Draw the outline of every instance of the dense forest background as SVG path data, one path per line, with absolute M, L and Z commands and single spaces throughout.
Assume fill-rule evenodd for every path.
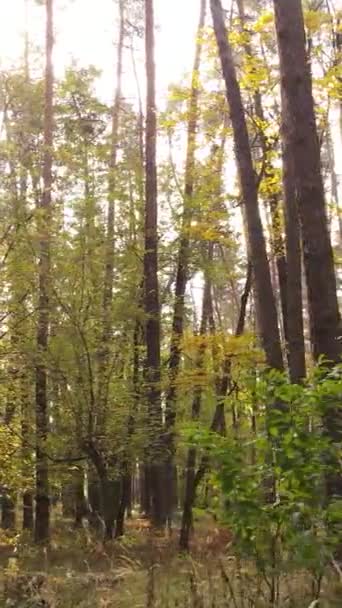
M 26 0 L 21 8 L 45 25 L 45 45 L 40 48 L 28 25 L 16 57 L 0 66 L 0 358 L 0 471 L 1 517 L 0 551 L 4 606 L 92 606 L 295 607 L 340 606 L 342 601 L 342 430 L 341 303 L 342 199 L 341 163 L 342 121 L 342 8 L 337 0 L 192 0 L 194 28 L 192 72 L 169 84 L 167 99 L 159 97 L 158 72 L 164 67 L 155 45 L 157 26 L 153 0 L 112 0 L 112 79 L 104 79 L 97 65 L 81 66 L 74 57 L 56 76 L 54 57 L 58 0 Z M 176 30 L 169 54 L 178 58 Z M 74 32 L 83 27 L 81 13 Z

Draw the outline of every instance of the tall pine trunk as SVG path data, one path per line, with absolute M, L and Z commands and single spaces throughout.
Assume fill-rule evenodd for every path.
M 176 383 L 181 361 L 181 344 L 184 326 L 184 306 L 186 287 L 188 279 L 188 273 L 190 250 L 190 226 L 193 213 L 193 199 L 195 175 L 195 162 L 196 142 L 199 114 L 199 73 L 203 43 L 201 38 L 205 20 L 207 0 L 201 0 L 199 22 L 197 31 L 195 56 L 192 74 L 187 133 L 187 145 L 184 186 L 184 204 L 176 275 L 175 292 L 169 364 L 169 388 L 167 392 L 165 413 L 166 421 L 166 445 L 168 453 L 167 471 L 166 472 L 168 493 L 173 492 L 174 443 L 174 427 L 176 415 Z M 168 499 L 168 510 L 171 511 L 174 497 L 170 495 Z
M 279 286 L 280 304 L 283 322 L 283 329 L 285 342 L 288 342 L 288 317 L 287 294 L 287 263 L 285 251 L 285 245 L 282 230 L 282 215 L 281 204 L 278 195 L 274 195 L 269 201 L 270 208 L 272 232 L 271 237 L 272 248 L 276 263 Z M 269 175 L 273 174 L 274 169 L 271 165 Z
M 96 403 L 96 428 L 94 429 L 97 440 L 97 448 L 92 444 L 92 455 L 97 450 L 101 451 L 101 440 L 105 435 L 107 412 L 107 404 L 112 364 L 111 360 L 112 312 L 115 260 L 115 220 L 116 180 L 120 109 L 122 93 L 122 77 L 125 28 L 124 1 L 120 0 L 119 7 L 120 24 L 117 51 L 116 78 L 116 87 L 112 112 L 111 148 L 110 153 L 108 177 L 108 199 L 104 269 L 104 281 L 102 305 L 102 317 L 101 340 L 98 352 L 98 369 Z M 105 527 L 104 535 L 106 540 L 112 539 L 114 532 L 114 525 L 117 510 L 109 503 L 114 501 L 113 495 L 113 489 L 118 483 L 110 479 L 110 471 L 102 454 L 98 453 L 98 459 L 93 462 L 99 475 L 100 487 Z M 101 460 L 101 468 L 96 464 Z
M 165 510 L 163 496 L 163 468 L 162 463 L 165 457 L 161 401 L 160 374 L 160 315 L 158 273 L 158 241 L 157 224 L 158 220 L 157 197 L 156 139 L 157 135 L 155 88 L 154 27 L 154 5 L 153 0 L 145 0 L 145 39 L 147 88 L 146 109 L 145 174 L 145 241 L 144 264 L 144 295 L 146 319 L 146 391 L 149 419 L 150 448 L 149 452 L 150 462 L 150 477 L 152 501 L 152 521 L 155 527 L 159 527 L 165 523 Z
M 236 158 L 246 216 L 249 244 L 253 269 L 261 338 L 265 352 L 268 366 L 275 369 L 283 370 L 283 363 L 275 300 L 272 288 L 270 272 L 263 229 L 259 211 L 256 180 L 253 165 L 250 145 L 243 105 L 227 31 L 225 26 L 222 5 L 220 0 L 210 0 L 214 27 L 226 88 L 226 93 L 229 106 L 234 138 Z
M 52 168 L 53 124 L 53 66 L 52 62 L 53 40 L 53 0 L 46 0 L 46 57 L 45 80 L 44 131 L 43 184 L 43 192 L 38 211 L 39 247 L 39 267 L 37 341 L 36 389 L 36 495 L 35 542 L 46 542 L 49 538 L 50 514 L 48 462 L 46 452 L 46 444 L 49 423 L 47 385 L 47 362 L 49 323 L 50 295 L 50 239 Z
M 332 248 L 327 227 L 323 183 L 321 171 L 320 153 L 314 109 L 311 77 L 305 49 L 305 33 L 301 0 L 290 0 L 285 4 L 280 0 L 274 0 L 277 36 L 280 60 L 281 79 L 283 94 L 284 123 L 286 127 L 284 131 L 284 140 L 289 143 L 293 159 L 293 167 L 294 183 L 297 195 L 302 231 L 305 267 L 312 317 L 312 341 L 315 358 L 323 355 L 331 362 L 338 362 L 341 352 L 341 345 L 338 339 L 339 331 L 339 317 L 333 256 Z
M 286 136 L 287 129 L 285 108 L 283 104 L 282 117 L 283 143 L 282 150 L 284 206 L 285 214 L 285 235 L 287 270 L 287 349 L 290 380 L 294 383 L 300 383 L 305 377 L 306 373 L 303 304 L 302 281 L 302 267 L 301 236 L 297 201 L 294 182 L 294 163 L 289 142 Z
M 279 197 L 275 194 L 271 194 L 268 198 L 267 202 L 269 206 L 271 220 L 270 225 L 271 229 L 270 232 L 272 251 L 277 272 L 277 276 L 279 288 L 279 304 L 281 311 L 283 322 L 283 334 L 286 343 L 288 338 L 288 320 L 287 297 L 287 263 L 285 253 L 285 245 L 281 229 L 281 209 Z M 275 169 L 272 159 L 272 152 L 274 147 L 274 143 L 269 141 L 265 133 L 263 126 L 260 126 L 258 135 L 263 156 L 264 170 L 264 175 L 267 179 L 275 177 Z M 238 11 L 242 32 L 248 35 L 244 44 L 244 48 L 247 56 L 253 59 L 253 51 L 252 44 L 248 41 L 249 32 L 246 26 L 246 20 L 244 0 L 237 0 Z M 256 89 L 253 94 L 253 110 L 258 120 L 260 125 L 264 125 L 265 119 L 263 100 L 260 90 Z
M 34 495 L 32 489 L 32 455 L 32 451 L 29 442 L 31 436 L 30 427 L 32 407 L 32 398 L 31 388 L 32 380 L 31 375 L 27 361 L 22 360 L 22 372 L 20 382 L 21 424 L 22 448 L 22 474 L 28 486 L 23 492 L 22 499 L 22 524 L 23 530 L 28 530 L 33 531 L 34 519 Z M 26 216 L 27 210 L 27 197 L 28 175 L 27 166 L 30 134 L 23 147 L 21 163 L 20 192 L 21 206 L 18 221 L 20 217 Z M 23 58 L 25 81 L 28 91 L 30 86 L 29 44 L 29 35 L 28 28 L 26 28 L 24 40 L 24 54 Z M 21 334 L 23 341 L 29 334 L 28 327 L 24 323 L 21 326 Z M 25 19 L 27 25 L 28 23 L 28 0 L 25 0 Z M 26 318 L 26 310 L 25 303 L 23 303 L 22 316 Z M 26 111 L 28 119 L 29 116 L 29 106 Z
M 133 334 L 133 368 L 132 373 L 133 403 L 128 417 L 127 444 L 129 446 L 131 442 L 135 427 L 135 418 L 138 411 L 140 398 L 140 350 L 142 341 L 143 331 L 142 325 L 140 319 L 137 318 Z M 134 465 L 132 461 L 132 457 L 127 450 L 123 455 L 121 474 L 122 484 L 122 492 L 118 514 L 116 522 L 115 537 L 118 538 L 124 534 L 124 526 L 125 514 L 131 512 L 132 494 L 132 488 L 134 480 Z
M 190 536 L 193 524 L 193 508 L 195 497 L 195 479 L 196 471 L 197 449 L 191 446 L 188 451 L 185 474 L 185 487 L 183 508 L 181 529 L 179 542 L 181 550 L 188 551 L 189 547 Z M 202 308 L 202 315 L 200 327 L 200 336 L 202 339 L 198 349 L 196 365 L 196 374 L 203 372 L 204 360 L 206 349 L 206 340 L 205 338 L 212 305 L 211 300 L 211 281 L 208 272 L 205 281 L 204 286 Z M 200 414 L 202 398 L 202 386 L 198 385 L 194 390 L 192 405 L 191 417 L 193 421 L 198 421 Z M 208 263 L 212 262 L 213 254 L 213 242 L 208 244 Z
M 332 225 L 335 214 L 337 215 L 339 242 L 340 248 L 342 245 L 342 211 L 339 199 L 339 177 L 336 172 L 336 163 L 334 145 L 332 133 L 331 123 L 329 120 L 326 131 L 326 142 L 328 161 L 328 168 L 330 176 L 331 192 L 331 198 L 332 208 L 330 221 L 328 227 L 330 233 L 331 233 Z
M 107 395 L 110 378 L 110 351 L 112 328 L 112 312 L 115 254 L 115 209 L 116 195 L 118 139 L 120 108 L 122 93 L 122 69 L 125 32 L 124 1 L 120 0 L 119 5 L 120 20 L 117 53 L 116 78 L 116 88 L 112 114 L 111 150 L 110 155 L 108 178 L 108 203 L 106 232 L 105 255 L 104 278 L 102 331 L 101 344 L 98 355 L 99 360 L 98 381 L 97 401 L 99 433 L 103 434 L 104 429 L 100 427 L 105 424 Z
M 14 160 L 11 156 L 8 163 L 9 177 L 9 187 L 11 195 L 16 234 L 16 246 L 13 252 L 9 257 L 9 291 L 10 295 L 9 304 L 9 312 L 10 349 L 7 366 L 7 373 L 9 380 L 5 402 L 4 424 L 10 428 L 14 417 L 17 412 L 20 399 L 20 381 L 23 371 L 23 362 L 17 361 L 21 354 L 22 344 L 20 328 L 20 324 L 25 318 L 24 312 L 26 295 L 23 291 L 23 283 L 22 278 L 18 272 L 18 260 L 21 260 L 23 254 L 21 228 L 25 220 L 24 215 L 21 216 L 21 199 L 17 185 L 19 172 Z M 14 529 L 16 517 L 15 492 L 12 488 L 6 485 L 2 496 L 1 515 L 1 527 L 5 529 Z M 4 116 L 4 122 L 7 141 L 15 147 L 16 143 L 12 138 L 7 109 L 5 107 Z M 18 326 L 18 318 L 20 321 Z
M 198 488 L 204 477 L 208 468 L 209 462 L 209 455 L 205 453 L 201 459 L 197 471 L 195 471 L 197 457 L 196 448 L 190 448 L 188 453 L 187 464 L 185 492 L 180 537 L 180 548 L 184 551 L 188 551 L 190 543 L 190 536 L 193 523 L 193 509 Z M 225 433 L 225 414 L 224 407 L 227 394 L 231 381 L 231 355 L 226 354 L 222 368 L 222 376 L 217 387 L 217 402 L 210 428 L 210 432 L 216 432 Z M 236 338 L 244 334 L 248 300 L 250 295 L 252 284 L 252 269 L 250 264 L 248 264 L 247 277 L 243 293 L 241 297 L 240 310 L 234 334 Z M 206 324 L 212 313 L 212 305 L 210 287 L 210 283 L 206 285 L 207 293 L 204 293 L 201 329 L 201 333 L 205 334 Z M 194 397 L 192 408 L 192 416 L 195 421 L 199 417 L 201 402 L 201 388 Z
M 303 243 L 304 261 L 309 303 L 312 347 L 315 360 L 323 355 L 330 364 L 338 362 L 341 356 L 340 325 L 333 254 L 327 223 L 319 146 L 312 91 L 312 82 L 305 45 L 305 28 L 301 0 L 274 0 L 276 29 L 280 60 L 280 66 L 284 119 L 284 140 L 289 146 L 293 159 L 293 168 L 294 184 L 297 196 Z M 324 419 L 327 434 L 335 444 L 341 443 L 342 437 L 342 411 L 338 403 L 327 410 Z M 342 495 L 342 475 L 331 475 L 328 479 L 328 495 Z

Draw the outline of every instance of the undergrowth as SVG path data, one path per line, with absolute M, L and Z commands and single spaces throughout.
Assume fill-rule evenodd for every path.
M 1 595 L 0 606 L 6 608 L 269 608 L 342 608 L 342 573 L 333 564 L 319 582 L 319 586 L 308 571 L 300 571 L 277 579 L 277 596 L 270 601 L 269 581 L 260 575 L 252 562 L 241 562 L 233 553 L 232 545 L 227 540 L 227 535 L 213 528 L 207 533 L 198 535 L 191 556 L 178 554 L 177 539 L 153 537 L 148 531 L 133 530 L 121 541 L 103 545 L 83 531 L 66 534 L 66 530 L 59 530 L 48 549 L 35 548 L 23 538 L 12 539 L 12 557 L 2 558 Z

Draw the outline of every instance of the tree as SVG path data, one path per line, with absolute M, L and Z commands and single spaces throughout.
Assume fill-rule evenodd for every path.
M 107 217 L 104 280 L 103 307 L 103 331 L 99 354 L 98 389 L 97 393 L 98 409 L 98 422 L 100 434 L 101 434 L 101 425 L 105 422 L 106 397 L 109 379 L 108 377 L 110 352 L 112 311 L 114 272 L 115 250 L 115 207 L 116 197 L 115 184 L 117 169 L 118 139 L 118 135 L 120 112 L 120 108 L 122 93 L 122 73 L 123 53 L 125 38 L 125 20 L 124 5 L 122 0 L 119 1 L 119 9 L 120 19 L 117 57 L 116 76 L 116 89 L 112 115 L 111 149 L 110 154 L 108 182 L 108 204 Z
M 150 447 L 150 473 L 152 497 L 152 516 L 154 524 L 158 527 L 164 523 L 165 516 L 164 511 L 162 482 L 163 478 L 163 470 L 162 461 L 165 457 L 163 442 L 163 429 L 161 403 L 160 370 L 160 315 L 158 273 L 158 242 L 157 223 L 158 219 L 157 198 L 157 175 L 156 152 L 157 129 L 156 118 L 154 41 L 154 5 L 153 0 L 145 0 L 145 40 L 147 95 L 146 99 L 145 188 L 145 241 L 144 264 L 144 296 L 146 319 L 146 394 L 149 417 Z
M 302 276 L 302 261 L 301 238 L 298 208 L 294 183 L 294 162 L 289 143 L 284 135 L 283 140 L 283 181 L 285 216 L 287 277 L 286 294 L 288 315 L 287 320 L 288 357 L 290 380 L 295 383 L 299 383 L 305 378 L 306 372 L 303 315 Z M 283 107 L 282 121 L 284 133 L 286 133 L 286 119 L 287 113 Z
M 275 18 L 279 55 L 283 105 L 284 142 L 293 158 L 293 174 L 302 232 L 304 260 L 309 301 L 309 308 L 311 323 L 311 338 L 315 360 L 324 357 L 329 365 L 339 363 L 341 354 L 340 325 L 333 254 L 327 224 L 323 183 L 321 171 L 320 152 L 314 108 L 311 73 L 306 52 L 304 20 L 301 0 L 290 0 L 285 4 L 280 0 L 274 0 Z M 333 442 L 339 444 L 342 438 L 342 422 L 340 405 L 328 408 L 325 414 L 325 424 L 328 434 Z M 342 477 L 334 475 L 328 483 L 328 491 L 330 495 L 342 495 Z
M 304 22 L 302 8 L 300 0 L 292 0 L 286 10 L 282 3 L 274 0 L 277 36 L 280 60 L 281 78 L 283 93 L 284 127 L 284 140 L 291 148 L 294 160 L 294 177 L 302 229 L 305 267 L 311 307 L 312 323 L 312 339 L 314 354 L 316 359 L 323 355 L 331 362 L 338 362 L 341 352 L 339 339 L 339 316 L 336 292 L 336 284 L 332 249 L 327 228 L 323 184 L 320 165 L 320 154 L 314 110 L 311 78 L 306 55 Z
M 86 450 L 96 469 L 100 480 L 106 540 L 110 540 L 113 536 L 113 531 L 115 512 L 111 503 L 114 502 L 113 491 L 113 481 L 109 478 L 108 467 L 105 463 L 105 459 L 101 455 L 101 443 L 106 435 L 106 429 L 108 414 L 107 410 L 110 378 L 112 371 L 111 359 L 112 351 L 112 314 L 115 261 L 115 215 L 117 162 L 119 135 L 119 122 L 122 97 L 122 70 L 125 35 L 125 22 L 124 3 L 120 0 L 119 5 L 120 24 L 119 29 L 116 74 L 116 90 L 112 113 L 111 145 L 108 178 L 108 201 L 104 269 L 102 313 L 102 333 L 98 353 L 98 361 L 95 412 L 93 414 L 94 426 L 86 443 Z M 120 487 L 116 483 L 117 490 Z
M 46 452 L 46 443 L 48 432 L 49 420 L 47 384 L 47 364 L 51 281 L 50 242 L 50 229 L 53 179 L 52 175 L 53 117 L 53 65 L 52 61 L 53 41 L 53 0 L 46 0 L 46 46 L 44 128 L 43 188 L 42 198 L 37 212 L 39 248 L 38 303 L 37 338 L 36 391 L 36 502 L 35 525 L 35 542 L 46 542 L 49 537 L 50 508 L 49 499 L 49 479 L 48 462 Z
M 262 189 L 269 209 L 271 219 L 270 224 L 270 232 L 271 248 L 276 264 L 278 278 L 280 306 L 282 315 L 284 341 L 290 351 L 293 343 L 289 341 L 288 330 L 288 299 L 292 292 L 287 287 L 288 275 L 282 226 L 281 192 L 278 186 L 277 170 L 274 164 L 275 150 L 277 143 L 275 138 L 266 136 L 269 125 L 264 109 L 264 100 L 259 86 L 253 85 L 253 79 L 250 86 L 252 90 L 252 105 L 256 134 L 259 141 L 262 155 L 259 183 L 259 193 Z M 246 69 L 248 75 L 254 75 L 257 84 L 258 80 L 256 75 L 258 67 L 257 50 L 252 47 L 251 35 L 246 24 L 244 0 L 238 0 L 238 11 L 244 42 Z M 263 53 L 263 67 L 270 71 Z M 276 300 L 278 294 L 275 292 Z
M 250 145 L 241 94 L 237 78 L 231 49 L 226 28 L 224 22 L 224 16 L 220 0 L 211 0 L 211 9 L 215 33 L 222 67 L 234 136 L 235 151 L 244 206 L 245 206 L 249 240 L 258 308 L 259 322 L 261 337 L 268 365 L 272 368 L 282 370 L 283 364 L 275 302 L 272 286 L 264 236 L 258 205 L 256 178 L 253 166 Z
M 174 428 L 176 416 L 176 383 L 181 361 L 181 342 L 183 334 L 184 320 L 184 303 L 189 271 L 190 243 L 190 228 L 193 215 L 193 201 L 195 178 L 196 144 L 199 116 L 200 75 L 199 74 L 203 41 L 203 29 L 205 22 L 207 0 L 201 0 L 199 22 L 197 31 L 195 55 L 192 73 L 190 96 L 188 104 L 187 143 L 184 184 L 184 202 L 175 285 L 175 293 L 169 363 L 169 387 L 166 395 L 165 410 L 165 430 L 168 455 L 167 471 L 166 472 L 168 481 L 167 485 L 172 494 L 174 476 L 173 469 L 173 464 L 175 447 L 174 442 Z M 168 497 L 168 510 L 172 508 L 173 496 Z
M 185 472 L 186 476 L 181 530 L 180 535 L 180 549 L 188 552 L 189 548 L 190 532 L 193 526 L 193 518 L 192 511 L 195 499 L 196 488 L 195 484 L 196 472 L 196 458 L 197 452 L 195 447 L 190 447 L 188 453 Z M 199 335 L 202 340 L 198 348 L 196 366 L 199 372 L 203 371 L 205 363 L 205 356 L 207 345 L 205 340 L 209 318 L 212 313 L 212 296 L 211 292 L 212 288 L 209 276 L 206 276 L 203 290 L 202 313 Z M 198 422 L 200 414 L 202 395 L 202 386 L 197 386 L 194 390 L 194 394 L 192 404 L 191 419 Z M 208 255 L 209 261 L 212 261 L 213 249 L 213 243 L 208 243 Z

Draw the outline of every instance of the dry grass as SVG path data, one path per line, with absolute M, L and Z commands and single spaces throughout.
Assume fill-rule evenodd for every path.
M 179 555 L 176 534 L 174 538 L 153 537 L 145 522 L 137 520 L 130 525 L 129 534 L 121 541 L 103 545 L 84 531 L 77 533 L 65 524 L 57 527 L 49 550 L 44 551 L 18 539 L 12 539 L 12 549 L 16 545 L 15 557 L 9 557 L 9 550 L 0 554 L 0 560 L 3 566 L 0 606 L 8 608 L 264 608 L 270 607 L 270 582 L 257 574 L 251 564 L 240 564 L 230 553 L 230 537 L 226 532 L 207 525 L 200 526 L 191 557 Z M 308 573 L 298 573 L 294 576 L 283 577 L 277 581 L 279 587 L 274 608 L 342 608 L 342 583 L 337 572 L 333 570 L 322 582 L 320 604 L 314 603 L 313 581 Z M 4 539 L 0 539 L 0 546 L 6 544 Z

